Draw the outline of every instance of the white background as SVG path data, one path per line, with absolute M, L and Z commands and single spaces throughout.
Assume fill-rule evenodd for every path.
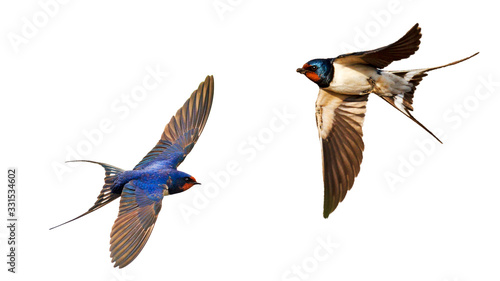
M 500 217 L 498 111 L 500 86 L 497 9 L 490 1 L 475 1 L 464 5 L 442 1 L 163 1 L 70 1 L 53 6 L 49 17 L 39 1 L 3 1 L 0 5 L 0 79 L 2 136 L 0 157 L 5 178 L 7 166 L 19 167 L 19 228 L 18 275 L 7 273 L 5 264 L 0 267 L 2 280 L 281 280 L 420 280 L 435 281 L 500 280 Z M 313 113 L 318 87 L 294 70 L 312 58 L 334 57 L 344 52 L 376 48 L 397 40 L 418 21 L 424 33 L 419 51 L 409 59 L 393 63 L 388 69 L 408 69 L 441 65 L 481 51 L 479 56 L 461 64 L 433 72 L 420 83 L 414 98 L 415 117 L 443 138 L 443 145 L 376 96 L 370 97 L 364 128 L 365 153 L 361 171 L 350 193 L 328 220 L 322 218 L 323 193 L 320 148 Z M 215 76 L 215 100 L 205 131 L 194 149 L 180 168 L 204 183 L 184 193 L 164 198 L 162 211 L 149 242 L 136 260 L 124 270 L 114 270 L 109 258 L 109 234 L 118 210 L 118 202 L 51 232 L 48 228 L 78 215 L 91 207 L 102 186 L 104 173 L 101 167 L 92 164 L 64 165 L 70 151 L 80 148 L 82 157 L 130 169 L 156 144 L 166 123 L 208 73 Z M 148 67 L 170 73 L 155 88 L 136 100 L 127 115 L 114 109 L 148 76 Z M 95 132 L 103 120 L 111 120 L 112 128 L 91 144 L 83 132 Z M 222 182 L 214 180 L 214 173 L 223 179 L 228 165 L 237 165 L 236 171 Z M 5 258 L 7 229 L 0 228 L 1 254 Z M 275 114 L 285 111 L 292 115 L 285 125 Z M 39 25 L 25 36 L 27 21 Z M 259 151 L 248 142 L 255 137 L 259 140 Z M 6 198 L 2 194 L 1 211 L 6 216 Z M 335 246 L 320 248 L 327 240 Z

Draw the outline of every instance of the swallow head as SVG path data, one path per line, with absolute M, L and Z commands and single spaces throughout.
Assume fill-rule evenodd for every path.
M 183 186 L 180 188 L 184 191 L 190 188 L 194 185 L 199 185 L 200 183 L 196 181 L 196 179 L 192 176 L 188 176 L 190 177 L 185 177 L 183 178 L 184 182 Z
M 302 68 L 298 68 L 297 71 L 298 73 L 303 74 L 309 79 L 315 83 L 322 88 L 328 87 L 333 79 L 333 75 L 334 71 L 331 59 L 314 59 L 304 64 Z
M 167 182 L 168 190 L 168 194 L 173 194 L 182 192 L 187 190 L 193 186 L 199 184 L 194 177 L 188 174 L 183 172 L 177 171 L 175 174 L 171 175 L 169 182 Z

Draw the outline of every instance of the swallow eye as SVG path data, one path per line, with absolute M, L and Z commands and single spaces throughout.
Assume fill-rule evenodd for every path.
M 315 71 L 319 68 L 316 66 L 311 66 L 311 70 L 314 71 Z
M 192 180 L 190 179 L 192 178 L 186 177 L 184 179 L 186 182 L 190 182 Z

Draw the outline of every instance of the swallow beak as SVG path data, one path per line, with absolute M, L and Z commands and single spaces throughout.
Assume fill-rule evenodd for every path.
M 308 71 L 302 68 L 298 68 L 296 71 L 301 74 L 304 74 Z
M 193 185 L 200 185 L 202 184 L 198 182 L 194 182 Z

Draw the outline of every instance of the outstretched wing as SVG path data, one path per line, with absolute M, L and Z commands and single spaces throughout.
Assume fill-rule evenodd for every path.
M 397 41 L 384 47 L 368 51 L 351 53 L 338 56 L 335 60 L 335 63 L 347 65 L 358 64 L 366 64 L 371 65 L 377 68 L 384 68 L 394 61 L 395 61 L 407 58 L 415 53 L 419 48 L 421 34 L 421 30 L 417 23 L 401 38 Z
M 118 216 L 114 223 L 110 237 L 110 248 L 112 261 L 115 267 L 123 268 L 129 264 L 136 258 L 143 248 L 148 240 L 154 227 L 156 220 L 161 209 L 163 196 L 163 190 L 158 187 L 152 187 L 140 188 L 134 180 L 125 185 L 122 194 Z
M 167 166 L 176 167 L 182 163 L 186 156 L 192 149 L 197 141 L 203 130 L 210 112 L 213 100 L 214 84 L 213 76 L 207 76 L 204 82 L 202 82 L 197 90 L 193 92 L 191 96 L 172 118 L 165 128 L 160 140 L 157 144 L 136 166 L 134 170 L 142 169 L 151 163 L 161 161 Z
M 356 96 L 345 96 L 333 94 L 320 89 L 316 105 L 316 117 L 318 129 L 322 144 L 323 172 L 324 187 L 325 191 L 324 196 L 324 210 L 323 217 L 328 218 L 329 214 L 333 212 L 341 201 L 345 198 L 348 190 L 353 186 L 355 177 L 359 174 L 362 158 L 362 153 L 364 149 L 364 144 L 362 138 L 362 127 L 366 110 L 366 104 L 368 99 L 368 95 Z

